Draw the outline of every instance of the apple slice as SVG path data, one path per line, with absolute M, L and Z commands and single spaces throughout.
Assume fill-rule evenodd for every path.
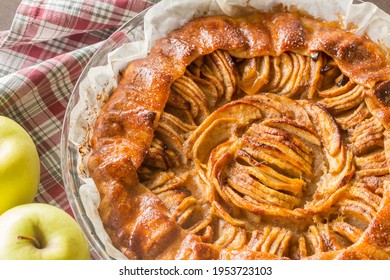
M 359 105 L 363 100 L 365 96 L 364 86 L 355 86 L 354 88 L 338 96 L 326 98 L 318 102 L 322 105 L 327 109 L 333 112 L 339 112 L 346 111 L 355 107 Z
M 313 197 L 312 201 L 306 203 L 304 207 L 305 209 L 314 213 L 318 213 L 330 207 L 338 198 L 340 194 L 348 185 L 349 180 L 351 179 L 355 172 L 355 167 L 353 159 L 353 154 L 351 150 L 345 147 L 346 157 L 345 162 L 343 167 L 340 173 L 334 175 L 329 173 L 323 175 L 320 180 L 317 184 L 317 189 Z
M 276 205 L 284 208 L 291 209 L 300 203 L 300 199 L 297 198 L 291 195 L 280 192 L 269 187 L 256 180 L 251 176 L 245 172 L 246 170 L 238 166 L 237 166 L 230 171 L 232 175 L 227 178 L 227 181 L 230 187 L 242 194 L 244 194 L 250 197 L 258 202 L 272 205 Z
M 242 143 L 242 150 L 248 153 L 259 162 L 264 162 L 268 165 L 275 167 L 283 171 L 286 175 L 291 176 L 296 178 L 300 178 L 303 176 L 310 180 L 313 175 L 311 168 L 305 165 L 301 159 L 297 156 L 292 156 L 287 153 L 288 149 L 284 148 L 280 149 L 274 143 L 263 143 L 264 141 L 259 142 L 255 137 L 249 136 L 245 134 L 241 139 Z
M 279 57 L 281 58 L 279 59 L 278 60 L 279 64 L 277 69 L 280 77 L 278 77 L 278 79 L 279 83 L 275 86 L 274 87 L 269 89 L 270 92 L 277 92 L 281 91 L 285 87 L 293 73 L 293 63 L 292 59 L 288 53 L 282 53 Z
M 216 201 L 213 201 L 212 204 L 212 214 L 228 222 L 232 225 L 238 227 L 245 227 L 245 223 L 244 221 L 233 218 L 223 207 L 221 204 Z
M 260 110 L 254 105 L 250 102 L 246 100 L 238 100 L 229 103 L 221 107 L 217 110 L 212 113 L 203 123 L 198 126 L 196 130 L 192 132 L 185 142 L 184 145 L 184 150 L 187 157 L 191 158 L 193 153 L 191 151 L 197 140 L 207 130 L 213 125 L 216 120 L 221 119 L 231 119 L 235 119 L 237 123 L 240 123 L 244 125 L 247 125 L 258 119 L 262 117 Z
M 342 142 L 339 129 L 335 121 L 331 115 L 321 106 L 313 102 L 304 100 L 299 100 L 298 103 L 303 106 L 306 111 L 311 119 L 322 141 L 322 143 L 325 148 L 331 156 L 335 155 L 340 151 Z
M 269 56 L 263 56 L 261 57 L 257 57 L 245 60 L 238 64 L 238 71 L 240 74 L 239 82 L 239 86 L 243 91 L 249 95 L 255 94 L 268 82 L 270 69 L 270 60 Z
M 380 147 L 383 146 L 383 136 L 385 128 L 382 124 L 376 117 L 371 117 L 366 119 L 360 123 L 355 127 L 349 131 L 349 140 L 352 144 L 352 148 L 357 155 L 361 155 L 371 150 L 376 147 Z
M 173 91 L 190 105 L 190 110 L 192 115 L 195 122 L 200 123 L 210 114 L 209 108 L 206 107 L 207 102 L 204 94 L 200 88 L 195 83 L 190 77 L 183 76 L 174 81 L 171 88 Z
M 202 91 L 206 98 L 208 108 L 210 109 L 214 109 L 216 105 L 219 100 L 219 94 L 217 88 L 217 86 L 212 82 L 203 78 L 198 76 L 192 75 L 187 71 L 186 75 L 187 75 L 192 79 L 194 83 L 198 85 L 198 86 Z M 221 85 L 221 87 L 221 93 L 223 90 Z
M 292 60 L 292 73 L 288 81 L 282 90 L 281 90 L 279 94 L 283 96 L 290 97 L 294 97 L 297 93 L 300 88 L 301 81 L 303 78 L 305 71 L 305 69 L 309 69 L 307 67 L 307 62 L 303 56 L 299 54 L 296 54 L 291 52 L 289 54 Z
M 270 58 L 270 66 L 268 78 L 269 80 L 267 84 L 262 88 L 262 91 L 267 92 L 271 91 L 271 90 L 276 88 L 280 82 L 281 78 L 282 78 L 282 74 L 280 66 L 281 60 L 279 56 L 273 56 L 271 57 Z
M 310 64 L 310 76 L 309 80 L 311 81 L 309 86 L 305 93 L 302 96 L 302 100 L 306 96 L 307 99 L 313 99 L 314 95 L 315 95 L 320 84 L 322 79 L 321 70 L 323 68 L 324 62 L 324 56 L 319 52 L 317 53 L 309 59 L 311 59 Z
M 282 118 L 278 118 L 280 119 L 270 119 L 264 120 L 263 124 L 270 127 L 275 128 L 281 129 L 302 139 L 317 146 L 321 146 L 321 142 L 316 133 L 310 129 L 304 126 L 298 124 L 296 121 L 288 119 Z
M 247 153 L 241 150 L 237 150 L 237 157 L 241 162 L 244 161 L 243 167 L 246 173 L 255 178 L 262 183 L 273 189 L 281 191 L 300 197 L 302 194 L 302 192 L 306 185 L 305 181 L 299 178 L 291 178 L 283 175 L 278 172 L 272 168 L 255 160 Z
M 355 109 L 347 112 L 334 118 L 338 124 L 343 130 L 347 130 L 354 127 L 358 124 L 362 122 L 363 120 L 369 116 L 370 112 L 367 107 L 364 101 Z
M 356 85 L 353 81 L 349 80 L 347 83 L 343 84 L 339 84 L 341 80 L 345 77 L 342 73 L 338 78 L 340 81 L 330 88 L 325 90 L 320 91 L 319 90 L 318 95 L 324 98 L 330 98 L 339 96 L 344 94 L 352 90 Z
M 213 52 L 205 57 L 205 64 L 208 65 L 211 71 L 218 79 L 222 84 L 224 91 L 224 97 L 227 101 L 231 101 L 232 95 L 236 92 L 237 84 L 236 75 L 237 70 L 233 61 L 230 55 L 226 51 L 218 50 Z
M 259 143 L 273 147 L 277 149 L 284 154 L 283 159 L 290 160 L 296 164 L 303 172 L 307 174 L 311 173 L 311 166 L 313 159 L 312 151 L 301 142 L 300 140 L 281 130 L 268 127 L 261 124 L 253 124 L 245 134 L 248 135 L 254 140 Z
M 249 211 L 250 212 L 260 215 L 267 215 L 280 217 L 284 217 L 296 219 L 302 219 L 302 221 L 308 218 L 307 214 L 303 211 L 297 211 L 291 210 L 281 207 L 258 202 L 254 200 L 248 196 L 242 196 L 235 191 L 229 186 L 222 186 L 222 190 L 228 199 L 227 201 L 231 202 L 238 207 Z
M 363 230 L 346 222 L 341 221 L 337 221 L 337 222 L 332 223 L 332 230 L 333 230 L 340 235 L 348 239 L 351 243 L 356 243 L 360 237 L 363 233 Z

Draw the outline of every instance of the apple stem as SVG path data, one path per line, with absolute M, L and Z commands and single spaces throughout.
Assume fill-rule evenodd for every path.
M 32 236 L 19 235 L 17 238 L 20 239 L 24 239 L 29 240 L 33 242 L 36 248 L 40 249 L 42 248 L 40 243 L 37 239 Z

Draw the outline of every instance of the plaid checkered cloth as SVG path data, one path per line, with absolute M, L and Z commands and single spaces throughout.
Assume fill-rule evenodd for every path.
M 159 1 L 130 0 L 22 0 L 9 31 L 0 31 L 0 115 L 8 116 L 24 127 L 35 142 L 41 161 L 41 181 L 36 201 L 50 204 L 60 207 L 73 216 L 63 185 L 60 164 L 60 141 L 62 124 L 68 100 L 75 84 L 83 68 L 103 41 L 119 27 L 139 12 Z

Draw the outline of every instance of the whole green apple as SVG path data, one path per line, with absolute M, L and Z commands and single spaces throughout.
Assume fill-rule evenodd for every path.
M 48 204 L 40 203 L 30 203 L 17 206 L 7 211 L 0 216 L 0 259 L 7 260 L 75 260 L 90 259 L 90 253 L 87 240 L 81 228 L 74 219 L 63 210 L 57 207 Z
M 18 205 L 32 202 L 36 194 L 40 180 L 40 163 L 38 154 L 34 143 L 28 133 L 16 122 L 4 116 L 0 116 L 0 215 L 5 211 L 13 207 Z

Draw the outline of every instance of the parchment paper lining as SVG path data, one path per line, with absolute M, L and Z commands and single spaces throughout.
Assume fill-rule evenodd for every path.
M 78 102 L 71 112 L 69 136 L 69 141 L 80 148 L 78 167 L 77 171 L 81 180 L 84 184 L 78 190 L 87 215 L 91 220 L 95 229 L 95 233 L 104 245 L 108 254 L 115 259 L 127 259 L 124 255 L 114 247 L 102 224 L 98 211 L 100 199 L 99 194 L 93 181 L 88 175 L 86 164 L 90 150 L 89 142 L 93 126 L 100 109 L 112 91 L 116 88 L 120 71 L 124 69 L 130 61 L 146 56 L 156 40 L 164 36 L 183 25 L 193 18 L 208 15 L 235 15 L 244 12 L 252 7 L 261 11 L 268 11 L 279 4 L 304 10 L 313 16 L 329 21 L 341 20 L 346 28 L 351 22 L 356 29 L 352 31 L 360 35 L 367 33 L 370 38 L 381 43 L 386 47 L 390 47 L 390 16 L 372 3 L 365 3 L 353 4 L 351 0 L 214 0 L 163 0 L 150 9 L 146 14 L 144 20 L 144 34 L 140 34 L 135 42 L 130 43 L 120 46 L 114 51 L 108 54 L 108 64 L 93 68 L 88 72 L 87 76 L 80 84 L 79 92 L 80 98 Z

